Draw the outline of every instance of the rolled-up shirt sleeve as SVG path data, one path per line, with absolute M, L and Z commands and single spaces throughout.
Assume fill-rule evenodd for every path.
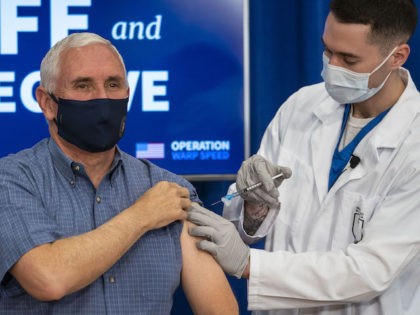
M 0 275 L 2 279 L 10 268 L 14 265 L 21 256 L 31 249 L 45 243 L 51 242 L 61 237 L 58 227 L 54 221 L 46 212 L 37 191 L 37 187 L 31 183 L 31 178 L 17 166 L 12 163 L 3 163 L 0 169 L 0 212 L 2 219 L 0 222 Z

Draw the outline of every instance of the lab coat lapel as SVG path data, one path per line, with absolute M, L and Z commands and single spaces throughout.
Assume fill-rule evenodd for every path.
M 405 138 L 413 121 L 420 112 L 420 107 L 417 102 L 418 92 L 404 92 L 397 103 L 391 109 L 381 122 L 376 128 L 361 141 L 354 151 L 354 155 L 360 157 L 361 161 L 354 169 L 344 172 L 330 190 L 330 193 L 333 194 L 348 182 L 354 180 L 361 178 L 368 172 L 374 169 L 381 159 L 381 150 L 394 150 L 401 145 Z M 414 83 L 410 80 L 408 80 L 408 86 Z M 405 91 L 415 91 L 413 88 L 409 88 Z
M 332 100 L 331 101 L 317 108 L 314 112 L 314 114 L 318 119 L 320 123 L 319 127 L 315 129 L 311 137 L 311 142 L 312 162 L 317 191 L 320 203 L 328 192 L 328 181 L 332 158 L 335 147 L 338 140 L 342 119 L 344 112 L 344 106 L 340 105 Z
M 355 180 L 361 178 L 366 174 L 368 170 L 373 169 L 374 165 L 379 161 L 378 150 L 377 145 L 373 143 L 366 138 L 362 140 L 356 148 L 353 154 L 361 159 L 357 166 L 352 169 L 348 163 L 344 170 L 335 183 L 331 188 L 329 192 L 332 196 L 338 190 L 347 183 L 352 180 Z

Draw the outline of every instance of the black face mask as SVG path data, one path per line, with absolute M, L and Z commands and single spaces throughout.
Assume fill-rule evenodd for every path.
M 107 98 L 82 101 L 57 98 L 52 94 L 50 94 L 51 98 L 58 104 L 58 110 L 57 117 L 55 121 L 58 128 L 58 133 L 62 138 L 83 150 L 90 152 L 102 152 L 111 149 L 120 140 L 124 133 L 127 110 L 128 98 L 122 99 L 109 99 Z

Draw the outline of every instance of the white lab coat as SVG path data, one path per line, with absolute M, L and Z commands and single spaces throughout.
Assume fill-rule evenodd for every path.
M 251 310 L 273 310 L 268 312 L 258 311 L 254 314 L 311 314 L 420 315 L 420 107 L 420 96 L 407 70 L 401 69 L 401 75 L 405 78 L 407 85 L 403 94 L 382 121 L 359 144 L 353 153 L 362 159 L 354 169 L 345 169 L 329 192 L 327 186 L 332 157 L 339 134 L 344 108 L 329 97 L 323 83 L 303 88 L 288 99 L 281 107 L 266 131 L 258 153 L 274 163 L 291 167 L 293 175 L 279 187 L 281 208 L 277 216 L 274 211 L 256 233 L 260 236 L 265 235 L 274 221 L 265 243 L 266 251 L 251 248 L 250 267 L 250 278 L 248 284 L 248 306 Z M 357 207 L 364 213 L 364 236 L 361 242 L 355 245 L 352 230 L 353 217 Z M 242 222 L 243 212 L 241 197 L 225 206 L 224 216 L 235 222 Z

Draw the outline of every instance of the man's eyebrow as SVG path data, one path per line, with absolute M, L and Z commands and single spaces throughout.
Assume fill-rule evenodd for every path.
M 92 78 L 88 77 L 79 77 L 71 81 L 71 82 L 72 85 L 76 85 L 80 83 L 88 83 L 93 81 Z
M 345 52 L 340 52 L 336 51 L 336 52 L 333 53 L 337 55 L 338 55 L 344 58 L 358 58 L 360 57 L 351 53 Z M 328 46 L 325 43 L 322 37 L 321 36 L 321 40 L 323 47 L 324 45 L 324 48 L 329 50 Z
M 108 82 L 111 81 L 123 81 L 124 79 L 124 78 L 118 75 L 114 75 L 116 76 L 109 76 L 106 81 Z

